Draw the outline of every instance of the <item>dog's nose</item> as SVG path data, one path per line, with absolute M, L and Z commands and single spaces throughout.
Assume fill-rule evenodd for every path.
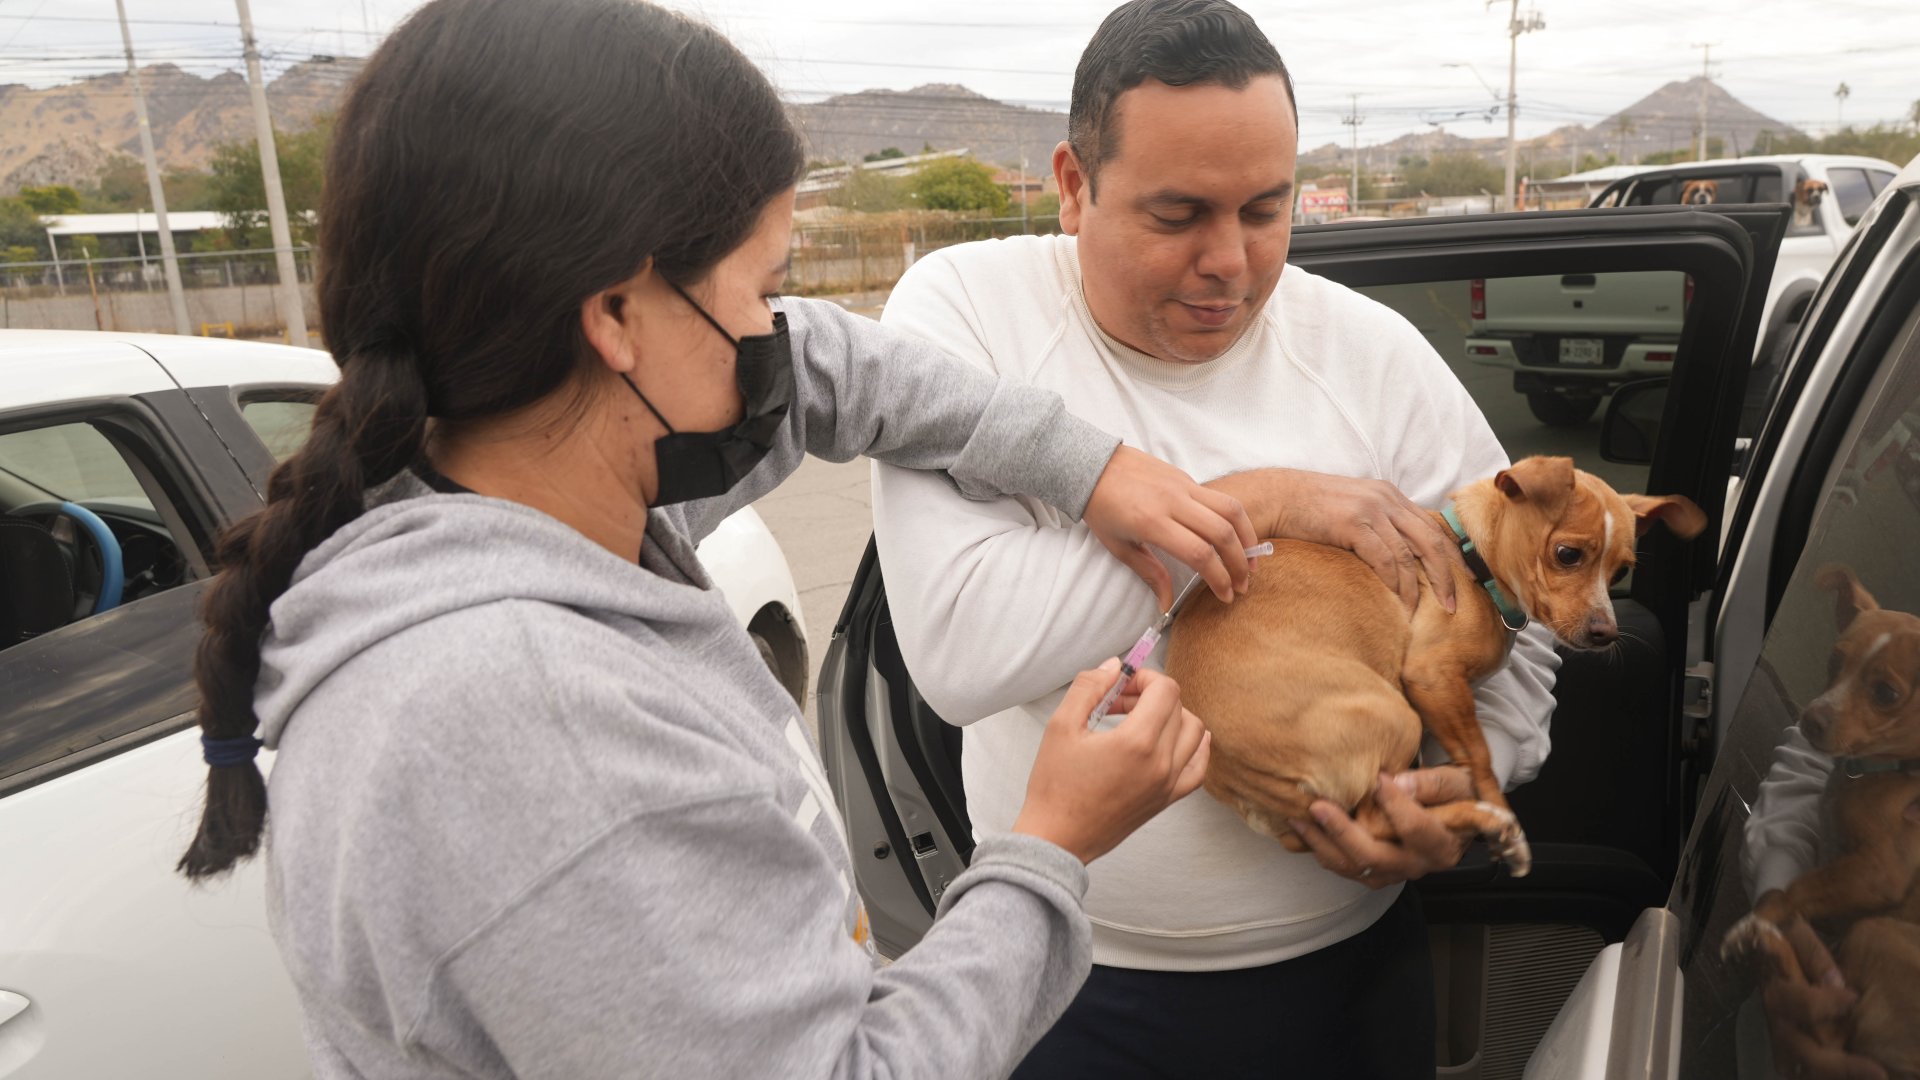
M 1613 620 L 1597 613 L 1589 618 L 1586 629 L 1587 637 L 1590 645 L 1596 647 L 1605 646 L 1613 643 L 1618 635 L 1617 625 Z
M 1835 717 L 1835 713 L 1831 704 L 1823 699 L 1816 699 L 1803 710 L 1800 720 L 1800 727 L 1807 738 L 1816 748 L 1822 746 Z

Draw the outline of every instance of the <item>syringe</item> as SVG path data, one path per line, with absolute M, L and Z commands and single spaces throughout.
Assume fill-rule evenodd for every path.
M 1093 726 L 1105 717 L 1122 690 L 1145 662 L 1188 597 L 1203 579 L 1196 573 L 1180 591 L 1169 608 L 1154 620 L 1122 660 L 1119 678 L 1109 689 L 1089 715 L 1088 726 Z M 1273 544 L 1269 541 L 1244 550 L 1244 555 L 1249 559 L 1273 554 Z

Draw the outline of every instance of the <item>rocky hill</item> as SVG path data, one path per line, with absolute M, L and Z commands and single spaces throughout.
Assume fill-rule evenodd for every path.
M 1533 159 L 1538 174 L 1549 177 L 1574 171 L 1573 164 L 1587 153 L 1603 159 L 1611 153 L 1629 164 L 1647 155 L 1692 147 L 1696 138 L 1702 80 L 1698 77 L 1667 84 L 1619 112 L 1590 126 L 1566 125 L 1538 138 L 1520 140 L 1521 155 Z M 1488 133 L 1473 138 L 1449 132 L 1408 134 L 1388 142 L 1361 146 L 1363 168 L 1390 169 L 1402 157 L 1464 152 L 1477 154 L 1494 163 L 1505 162 L 1505 122 L 1489 125 L 1460 123 L 1454 129 Z M 1747 106 L 1714 82 L 1706 83 L 1708 138 L 1721 140 L 1727 157 L 1749 152 L 1768 131 L 1777 137 L 1800 132 Z M 1334 142 L 1301 153 L 1301 163 L 1325 167 L 1349 164 L 1349 148 Z
M 1024 155 L 1031 169 L 1047 170 L 1053 148 L 1066 136 L 1066 113 L 1005 104 L 955 84 L 933 83 L 906 91 L 870 90 L 831 97 L 820 102 L 791 106 L 791 111 L 807 139 L 810 158 L 823 161 L 857 161 L 866 154 L 893 147 L 912 154 L 929 145 L 936 149 L 969 149 L 977 159 L 994 164 L 1017 165 Z
M 23 186 L 50 183 L 85 184 L 93 179 L 106 159 L 117 153 L 140 154 L 131 79 L 123 72 L 38 90 L 16 84 L 0 85 L 0 195 L 10 195 Z M 232 72 L 204 78 L 167 63 L 140 69 L 157 156 L 164 168 L 205 168 L 215 143 L 252 138 L 255 128 L 245 77 Z M 313 60 L 290 68 L 268 84 L 269 106 L 277 126 L 291 131 L 310 124 L 315 117 L 333 109 L 359 60 Z

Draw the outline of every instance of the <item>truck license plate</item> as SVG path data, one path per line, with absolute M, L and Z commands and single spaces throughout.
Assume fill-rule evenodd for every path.
M 1603 363 L 1603 341 L 1599 339 L 1565 338 L 1559 342 L 1559 359 L 1562 364 L 1570 365 L 1597 366 Z

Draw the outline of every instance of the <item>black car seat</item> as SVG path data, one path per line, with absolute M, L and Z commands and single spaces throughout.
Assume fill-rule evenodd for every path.
M 24 518 L 0 513 L 0 650 L 67 624 L 72 619 L 77 599 L 71 566 L 48 529 Z

